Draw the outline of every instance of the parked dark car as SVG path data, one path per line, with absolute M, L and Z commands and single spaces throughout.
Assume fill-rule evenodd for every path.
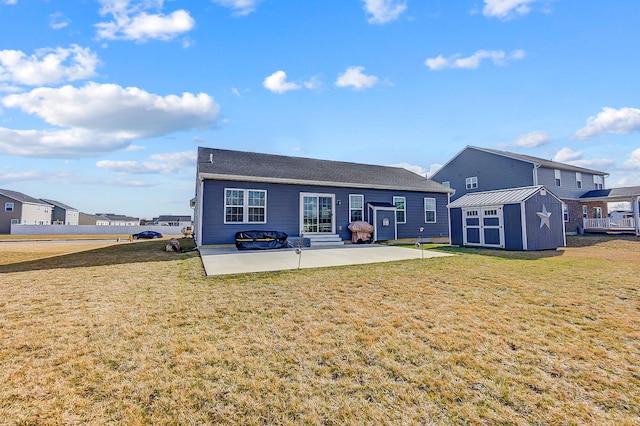
M 153 231 L 142 231 L 144 232 L 137 233 L 132 235 L 133 239 L 149 239 L 162 238 L 163 236 L 161 233 Z

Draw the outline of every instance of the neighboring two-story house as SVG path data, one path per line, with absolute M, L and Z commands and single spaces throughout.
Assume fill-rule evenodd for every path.
M 112 213 L 96 213 L 95 217 L 97 216 L 108 221 L 107 225 L 112 226 L 140 226 L 140 219 L 123 215 L 116 214 Z
M 52 207 L 51 223 L 57 225 L 79 225 L 79 211 L 76 209 L 67 205 L 54 200 L 46 199 L 40 199 L 43 201 L 51 205 Z
M 0 234 L 7 234 L 11 233 L 11 224 L 26 224 L 49 225 L 51 222 L 51 212 L 52 206 L 45 202 L 16 191 L 0 189 Z
M 607 203 L 601 200 L 595 201 L 579 198 L 591 190 L 600 190 L 605 188 L 605 178 L 609 175 L 604 172 L 530 156 L 492 149 L 467 146 L 435 173 L 431 179 L 455 190 L 455 194 L 451 198 L 453 202 L 467 193 L 543 185 L 564 202 L 563 213 L 565 228 L 568 233 L 573 233 L 583 226 L 583 218 L 601 218 L 607 216 Z

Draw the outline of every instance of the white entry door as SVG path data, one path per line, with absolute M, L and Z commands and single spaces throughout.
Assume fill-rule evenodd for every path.
M 302 226 L 302 232 L 307 233 L 335 233 L 334 208 L 335 194 L 330 194 L 301 193 L 301 217 L 300 221 Z
M 487 207 L 469 208 L 462 209 L 463 219 L 463 241 L 464 245 L 474 245 L 500 248 L 504 248 L 504 243 L 503 211 L 502 206 L 491 206 Z

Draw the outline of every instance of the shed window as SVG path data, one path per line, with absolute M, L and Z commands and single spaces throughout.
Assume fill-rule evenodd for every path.
M 581 189 L 582 187 L 582 176 L 580 172 L 576 172 L 576 185 L 578 189 Z
M 14 209 L 14 203 L 12 202 L 9 202 L 5 203 L 5 211 L 8 212 L 12 212 Z
M 425 218 L 425 223 L 435 223 L 436 221 L 436 199 L 434 198 L 424 198 Z
M 466 189 L 474 189 L 478 188 L 478 180 L 477 176 L 473 176 L 475 177 L 470 177 L 466 178 Z
M 564 222 L 569 222 L 569 208 L 567 204 L 563 204 L 563 214 Z
M 225 189 L 225 223 L 266 223 L 266 190 L 239 189 Z
M 555 186 L 561 186 L 561 171 L 556 169 L 555 171 L 554 169 L 555 182 Z
M 350 194 L 349 197 L 350 222 L 359 221 L 364 221 L 364 195 L 358 194 Z
M 396 223 L 401 224 L 406 222 L 406 198 L 397 196 L 398 197 L 393 197 L 393 203 L 396 208 Z

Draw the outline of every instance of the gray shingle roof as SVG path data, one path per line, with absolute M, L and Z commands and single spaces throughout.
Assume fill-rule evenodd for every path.
M 470 146 L 467 148 L 471 148 L 500 155 L 525 161 L 539 164 L 544 167 L 547 168 L 571 171 L 591 174 L 600 175 L 608 175 L 608 173 L 591 169 L 576 166 L 568 164 L 526 155 L 492 149 Z
M 233 180 L 249 180 L 269 182 L 282 182 L 319 185 L 324 184 L 331 186 L 399 189 L 403 190 L 447 193 L 453 190 L 403 168 L 297 157 L 198 147 L 198 173 Z M 213 162 L 209 161 L 213 153 Z
M 528 199 L 544 187 L 540 185 L 538 186 L 524 187 L 490 191 L 468 193 L 459 198 L 448 205 L 449 208 L 474 207 L 500 205 L 519 203 Z
M 74 208 L 67 205 L 54 200 L 48 199 L 40 199 L 43 201 L 54 206 L 59 207 L 65 210 L 69 210 L 76 211 L 78 210 Z
M 0 189 L 0 195 L 13 199 L 22 203 L 38 204 L 46 206 L 48 203 L 42 201 L 19 192 L 5 189 Z

